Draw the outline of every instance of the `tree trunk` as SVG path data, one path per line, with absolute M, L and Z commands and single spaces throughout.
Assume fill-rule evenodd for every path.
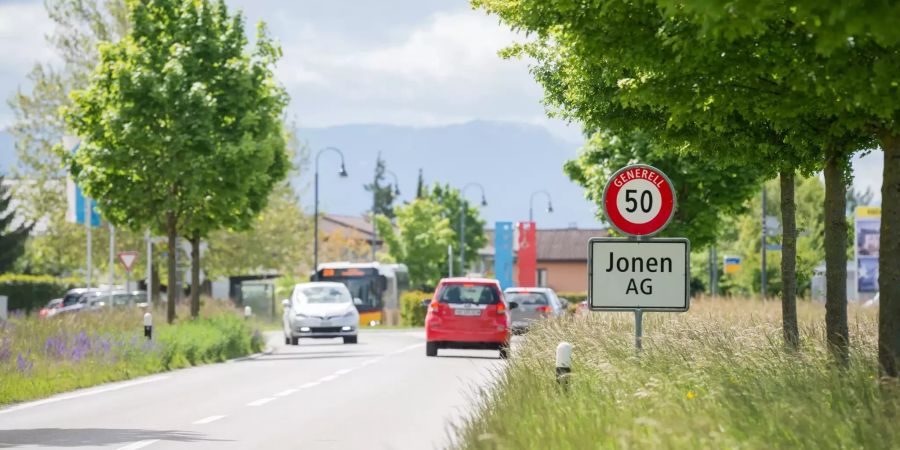
M 880 136 L 884 157 L 882 193 L 882 207 L 879 260 L 879 342 L 878 355 L 882 376 L 897 378 L 900 374 L 900 199 L 900 146 L 900 136 L 889 133 Z
M 845 160 L 840 154 L 831 154 L 827 158 L 824 170 L 825 182 L 825 231 L 826 287 L 826 338 L 829 349 L 837 360 L 844 366 L 849 362 L 849 336 L 848 329 L 846 283 L 847 275 L 846 267 L 847 259 L 846 181 L 844 177 Z
M 191 300 L 190 309 L 192 318 L 199 318 L 200 302 L 200 235 L 198 231 L 194 231 L 190 239 L 191 247 Z
M 782 279 L 782 311 L 783 333 L 786 347 L 791 350 L 799 350 L 799 334 L 796 303 L 796 262 L 797 248 L 796 211 L 794 185 L 795 174 L 793 170 L 785 170 L 780 173 L 782 228 L 783 226 L 781 271 Z
M 153 305 L 158 307 L 160 302 L 161 282 L 159 275 L 159 268 L 157 263 L 155 257 L 152 265 L 151 280 L 151 286 L 149 287 L 151 290 L 151 298 Z
M 174 213 L 168 211 L 167 216 L 167 242 L 168 246 L 167 263 L 168 268 L 167 293 L 167 322 L 171 324 L 175 319 L 175 310 L 177 294 L 177 266 L 176 268 L 177 236 L 176 219 Z

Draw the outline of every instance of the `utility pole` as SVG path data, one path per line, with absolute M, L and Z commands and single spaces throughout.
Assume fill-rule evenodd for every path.
M 114 283 L 115 246 L 115 229 L 112 224 L 108 224 L 109 231 L 110 235 L 109 246 L 109 259 L 108 266 L 109 277 L 108 281 L 109 285 L 109 294 L 110 298 L 107 300 L 111 303 L 111 295 Z
M 766 211 L 766 191 L 765 186 L 763 186 L 761 202 L 762 216 L 761 247 L 761 297 L 764 302 L 767 298 L 767 283 L 766 260 L 767 256 L 766 239 L 767 234 Z
M 84 222 L 86 227 L 87 246 L 86 257 L 86 287 L 90 290 L 92 283 L 92 218 L 91 203 L 90 199 L 85 196 L 84 198 L 85 204 L 85 218 Z
M 709 260 L 710 270 L 710 288 L 712 297 L 717 297 L 718 293 L 718 278 L 717 257 L 717 253 L 715 245 L 711 245 L 710 250 Z
M 146 255 L 147 259 L 146 276 L 146 300 L 148 305 L 152 308 L 153 305 L 152 296 L 153 283 L 152 278 L 152 270 L 153 266 L 152 261 L 152 239 L 149 227 L 146 232 Z

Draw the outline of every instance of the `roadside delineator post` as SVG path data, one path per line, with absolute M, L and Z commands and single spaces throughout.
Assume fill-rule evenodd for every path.
M 252 309 L 250 305 L 244 307 L 244 317 L 245 319 L 249 319 L 252 315 Z
M 572 344 L 565 342 L 558 343 L 556 350 L 556 377 L 557 381 L 560 385 L 567 386 L 571 372 Z
M 143 317 L 144 333 L 144 337 L 151 341 L 152 338 L 152 315 L 150 312 L 146 312 Z

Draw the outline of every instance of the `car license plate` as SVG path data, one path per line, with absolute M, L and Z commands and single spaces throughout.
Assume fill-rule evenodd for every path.
M 480 316 L 481 314 L 481 310 L 479 309 L 455 309 L 454 311 L 454 315 L 459 316 Z

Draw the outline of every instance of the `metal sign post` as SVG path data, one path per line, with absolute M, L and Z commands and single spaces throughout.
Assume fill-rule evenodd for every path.
M 625 167 L 614 173 L 605 187 L 601 203 L 611 226 L 627 238 L 592 238 L 589 242 L 588 288 L 590 309 L 596 311 L 633 311 L 635 319 L 635 346 L 638 351 L 642 350 L 644 312 L 681 312 L 689 310 L 690 242 L 685 238 L 650 238 L 668 225 L 674 215 L 676 202 L 674 186 L 665 174 L 652 166 L 639 164 Z
M 118 253 L 118 258 L 124 267 L 126 271 L 126 280 L 125 289 L 127 290 L 130 283 L 130 278 L 134 264 L 137 260 L 138 256 L 138 252 L 134 251 L 126 251 Z

